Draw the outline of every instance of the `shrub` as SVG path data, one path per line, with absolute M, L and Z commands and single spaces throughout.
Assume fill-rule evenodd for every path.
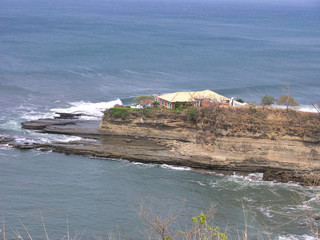
M 196 123 L 196 121 L 198 110 L 195 108 L 190 108 L 188 112 L 188 120 L 193 123 Z
M 129 110 L 130 109 L 121 107 L 118 107 L 110 109 L 111 115 L 112 116 L 116 118 L 122 118 L 123 120 L 127 118 L 129 115 Z
M 255 107 L 256 106 L 250 106 L 248 110 L 248 113 L 252 114 L 257 112 L 257 111 Z
M 135 100 L 132 100 L 136 103 L 138 103 L 143 100 L 149 99 L 153 100 L 155 98 L 153 96 L 149 95 L 141 95 L 139 96 L 133 99 Z
M 263 107 L 272 105 L 272 103 L 273 105 L 276 99 L 274 97 L 270 96 L 267 94 L 261 99 L 261 104 Z
M 166 216 L 162 216 L 161 211 L 156 211 L 149 206 L 145 206 L 145 202 L 141 202 L 139 215 L 143 222 L 146 227 L 145 231 L 144 231 L 146 239 L 173 240 L 186 240 L 190 239 L 199 240 L 228 240 L 226 233 L 224 233 L 216 226 L 209 224 L 212 220 L 215 212 L 214 205 L 211 205 L 209 209 L 205 214 L 202 211 L 199 216 L 192 217 L 192 228 L 183 231 L 172 228 L 172 226 L 178 217 L 180 213 L 171 213 Z
M 192 103 L 186 102 L 175 102 L 174 105 L 174 109 L 185 108 L 191 107 L 194 105 Z
M 295 101 L 294 97 L 287 95 L 281 95 L 279 99 L 277 100 L 277 104 L 279 105 L 286 106 L 287 112 L 289 107 L 299 106 L 300 104 Z
M 156 101 L 155 100 L 152 104 L 153 107 L 159 107 L 160 103 Z

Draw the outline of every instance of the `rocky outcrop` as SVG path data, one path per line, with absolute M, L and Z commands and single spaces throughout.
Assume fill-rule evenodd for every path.
M 320 165 L 320 124 L 319 117 L 314 114 L 291 111 L 249 108 L 231 109 L 212 108 L 197 110 L 193 109 L 180 112 L 173 112 L 166 110 L 148 110 L 151 112 L 120 109 L 107 111 L 100 125 L 100 130 L 102 134 L 156 140 L 177 155 L 188 159 L 188 164 L 181 162 L 178 157 L 176 162 L 185 165 L 216 170 L 251 172 L 265 172 L 264 179 L 268 180 L 275 179 L 279 181 L 298 181 L 313 184 L 319 181 Z M 120 111 L 129 111 L 124 114 Z
M 35 139 L 27 139 L 23 142 L 7 137 L 0 138 L 0 143 L 24 150 L 36 149 L 45 151 L 49 150 L 69 154 L 77 154 L 103 158 L 120 159 L 139 162 L 177 165 L 190 167 L 194 169 L 228 173 L 238 172 L 246 174 L 256 172 L 264 173 L 263 180 L 273 180 L 283 182 L 293 181 L 311 185 L 320 183 L 320 119 L 318 115 L 314 114 L 274 109 L 242 108 L 212 108 L 192 109 L 181 111 L 175 111 L 156 109 L 144 109 L 114 108 L 106 111 L 101 122 L 92 120 L 82 120 L 77 116 L 63 115 L 55 119 L 43 119 L 21 123 L 22 127 L 44 133 L 64 134 L 82 137 L 71 141 L 53 141 L 44 143 Z

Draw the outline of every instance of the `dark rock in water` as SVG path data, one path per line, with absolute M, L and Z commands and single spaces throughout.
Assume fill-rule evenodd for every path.
M 24 144 L 20 146 L 20 149 L 24 150 L 33 149 L 36 147 L 33 145 Z
M 34 149 L 36 147 L 33 143 L 25 142 L 26 143 L 23 143 L 19 144 L 21 143 L 10 144 L 10 146 L 16 148 L 24 150 Z
M 319 185 L 320 181 L 320 176 L 318 172 L 314 171 L 312 174 L 307 171 L 292 171 L 286 170 L 288 171 L 280 170 L 271 170 L 269 169 L 265 171 L 263 176 L 263 180 L 268 181 L 272 181 L 281 182 L 285 183 L 290 181 L 300 183 L 303 185 Z
M 6 144 L 14 140 L 14 138 L 8 137 L 0 137 L 0 144 Z
M 314 218 L 313 216 L 314 220 L 320 220 L 320 216 L 314 216 Z
M 60 116 L 54 118 L 57 119 L 79 119 L 79 117 L 83 116 L 83 114 L 79 114 L 67 113 L 62 113 L 57 112 L 55 113 L 59 115 Z
M 22 128 L 27 129 L 39 130 L 43 130 L 45 127 L 53 125 L 62 125 L 73 124 L 75 120 L 54 119 L 53 119 L 39 119 L 39 120 L 23 122 L 21 123 L 22 127 Z

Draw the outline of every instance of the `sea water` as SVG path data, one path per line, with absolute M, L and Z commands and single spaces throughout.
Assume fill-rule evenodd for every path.
M 242 98 L 247 101 L 259 102 L 266 93 L 278 98 L 282 93 L 281 83 L 291 84 L 290 94 L 302 105 L 303 110 L 313 111 L 311 104 L 320 100 L 320 4 L 316 1 L 177 1 L 152 0 L 110 1 L 105 0 L 79 1 L 1 0 L 0 8 L 0 136 L 13 136 L 23 141 L 27 138 L 34 141 L 45 142 L 57 140 L 70 141 L 76 139 L 70 136 L 41 134 L 21 129 L 20 125 L 22 121 L 54 116 L 55 112 L 80 112 L 88 114 L 90 119 L 100 119 L 103 110 L 119 103 L 130 103 L 133 97 L 139 95 L 210 89 L 228 97 Z M 244 178 L 238 175 L 228 176 L 195 172 L 190 169 L 163 165 L 150 165 L 59 154 L 50 152 L 20 151 L 3 145 L 0 149 L 0 214 L 4 219 L 7 234 L 13 238 L 15 229 L 27 236 L 22 224 L 29 230 L 34 239 L 44 238 L 43 217 L 49 236 L 53 239 L 62 238 L 68 227 L 72 233 L 80 233 L 89 238 L 106 239 L 110 230 L 125 232 L 128 239 L 142 239 L 138 229 L 144 229 L 137 214 L 141 201 L 148 199 L 153 208 L 164 205 L 164 214 L 178 209 L 184 204 L 179 222 L 181 230 L 191 222 L 191 218 L 215 203 L 217 212 L 213 223 L 226 231 L 234 238 L 245 229 L 245 217 L 250 239 L 256 239 L 258 234 L 270 234 L 272 239 L 313 239 L 306 218 L 294 218 L 317 203 L 313 189 L 291 184 L 284 184 L 261 181 L 261 173 Z

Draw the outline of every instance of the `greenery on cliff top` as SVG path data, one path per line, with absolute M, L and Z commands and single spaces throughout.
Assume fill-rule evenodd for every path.
M 222 129 L 236 131 L 242 131 L 244 130 L 252 132 L 263 133 L 273 132 L 279 135 L 287 134 L 291 135 L 300 136 L 320 134 L 320 118 L 319 114 L 282 109 L 276 108 L 248 107 L 226 107 L 213 106 L 205 108 L 198 108 L 176 109 L 176 110 L 161 108 L 153 108 L 149 107 L 140 109 L 134 108 L 117 107 L 106 110 L 104 115 L 103 120 L 109 119 L 114 120 L 130 121 L 133 119 L 140 118 L 152 120 L 165 119 L 172 119 L 176 121 L 183 121 L 198 128 L 213 130 L 217 128 Z
M 182 110 L 184 109 L 174 109 L 159 108 L 153 107 L 137 108 L 119 107 L 115 107 L 113 108 L 107 109 L 104 114 L 103 119 L 105 119 L 109 117 L 112 118 L 118 119 L 127 120 L 131 117 L 131 118 L 140 117 L 149 118 L 169 116 L 169 114 L 174 115 L 181 115 Z

